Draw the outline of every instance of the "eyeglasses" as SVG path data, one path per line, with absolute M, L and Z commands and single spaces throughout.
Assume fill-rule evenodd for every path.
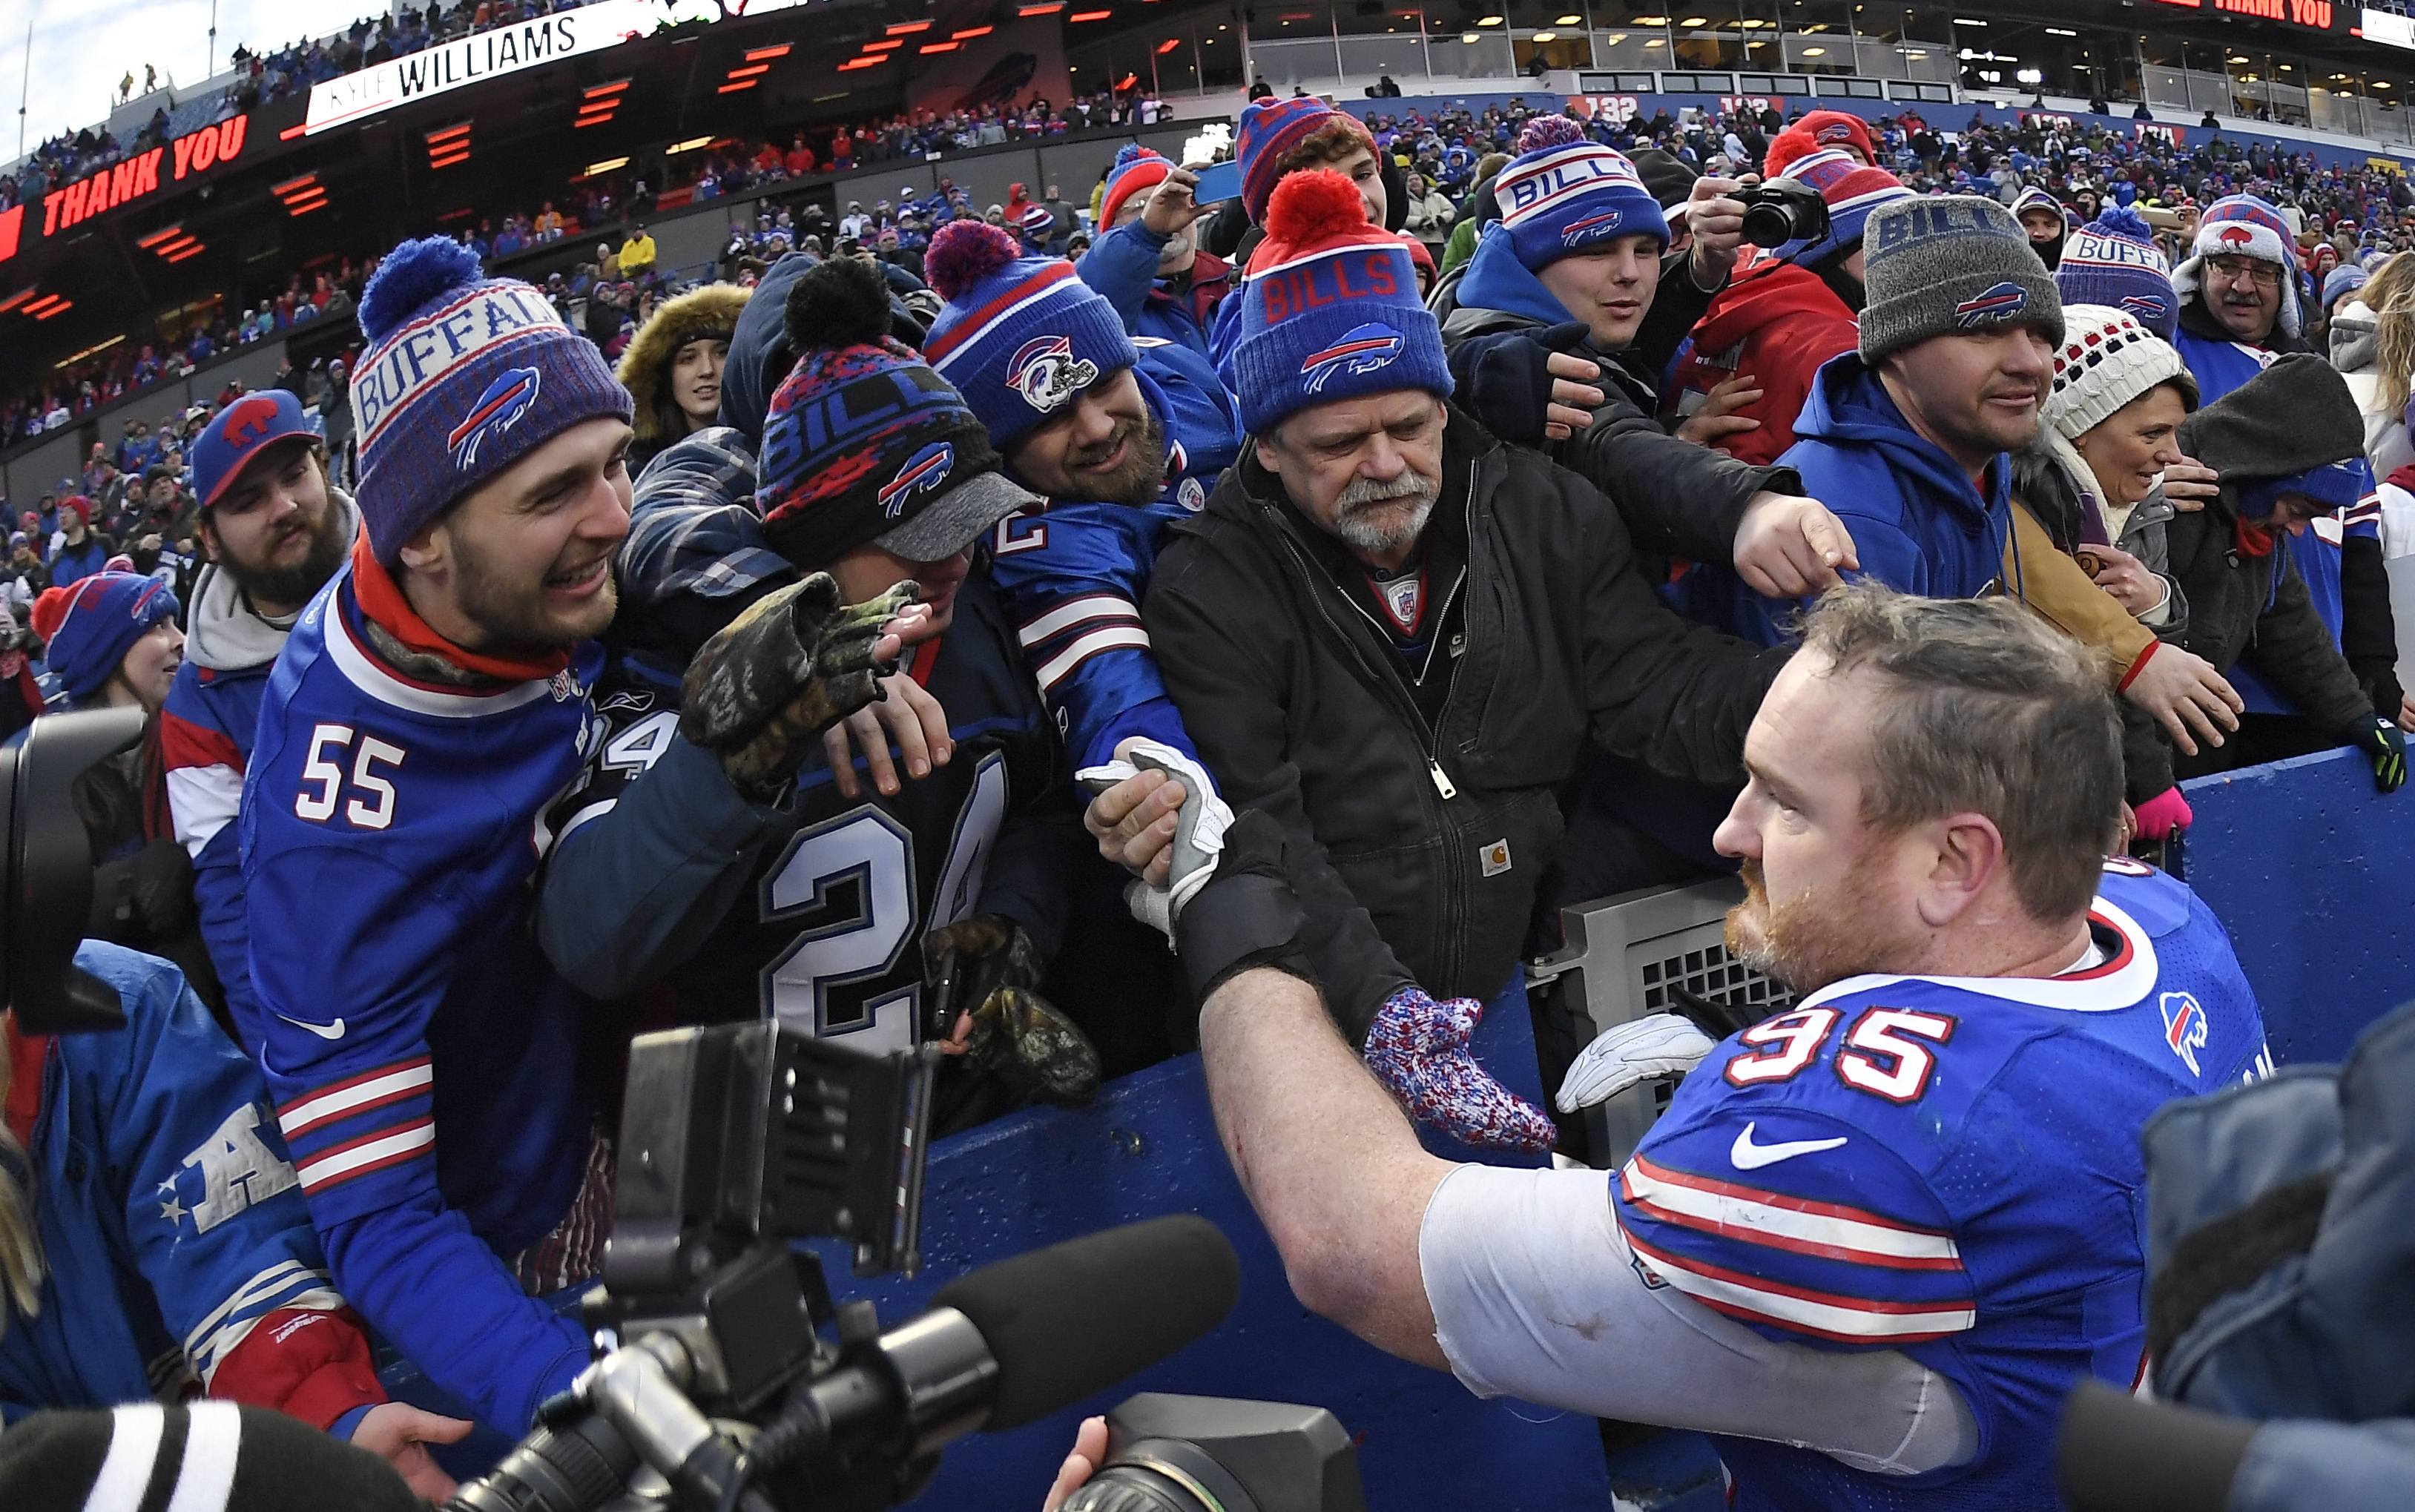
M 2214 276 L 2228 282 L 2236 282 L 2243 278 L 2260 287 L 2277 287 L 2282 271 L 2277 264 L 2257 259 L 2218 256 L 2206 259 L 2206 266 Z

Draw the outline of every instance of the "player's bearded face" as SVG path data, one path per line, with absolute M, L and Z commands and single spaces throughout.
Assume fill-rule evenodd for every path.
M 1891 921 L 1899 916 L 1885 884 L 1885 851 L 1875 846 L 1859 855 L 1839 877 L 1773 898 L 1759 861 L 1746 858 L 1739 868 L 1748 899 L 1729 910 L 1724 937 L 1729 951 L 1743 963 L 1782 981 L 1798 994 L 1807 994 L 1856 974 L 1904 969 L 1912 945 Z

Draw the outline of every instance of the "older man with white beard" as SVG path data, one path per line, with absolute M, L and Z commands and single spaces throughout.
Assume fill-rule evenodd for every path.
M 1743 733 L 1784 657 L 1687 622 L 1663 606 L 1640 571 L 1617 510 L 1583 479 L 1534 452 L 1504 445 L 1448 402 L 1451 387 L 1435 320 L 1422 308 L 1405 247 L 1364 222 L 1319 231 L 1249 282 L 1228 377 L 1254 441 L 1193 518 L 1176 522 L 1158 559 L 1143 614 L 1163 679 L 1206 763 L 1235 809 L 1263 809 L 1288 831 L 1292 885 L 1308 909 L 1305 940 L 1336 1022 L 1418 1119 L 1479 1147 L 1539 1150 L 1553 1141 L 1549 1119 L 1476 1070 L 1463 1049 L 1486 1001 L 1516 997 L 1518 960 L 1538 887 L 1563 833 L 1553 788 L 1567 781 L 1585 738 L 1685 778 L 1736 783 Z

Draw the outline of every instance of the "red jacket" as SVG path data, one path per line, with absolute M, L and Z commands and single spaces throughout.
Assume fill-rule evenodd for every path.
M 1794 442 L 1793 423 L 1807 402 L 1817 368 L 1826 361 L 1858 346 L 1855 314 L 1814 273 L 1748 247 L 1750 256 L 1739 263 L 1727 287 L 1712 298 L 1671 379 L 1665 399 L 1671 412 L 1685 412 L 1688 393 L 1702 394 L 1738 372 L 1753 375 L 1763 397 L 1736 413 L 1758 419 L 1760 428 L 1728 437 L 1717 448 L 1752 465 L 1770 465 Z

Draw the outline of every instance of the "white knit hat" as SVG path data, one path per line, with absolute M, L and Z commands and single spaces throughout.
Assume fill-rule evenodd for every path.
M 2054 353 L 2051 389 L 2041 404 L 2041 419 L 2066 439 L 2077 439 L 2159 384 L 2172 382 L 2180 387 L 2189 410 L 2197 408 L 2198 387 L 2173 347 L 2146 328 L 2132 313 L 2102 305 L 2064 306 L 2065 336 Z

